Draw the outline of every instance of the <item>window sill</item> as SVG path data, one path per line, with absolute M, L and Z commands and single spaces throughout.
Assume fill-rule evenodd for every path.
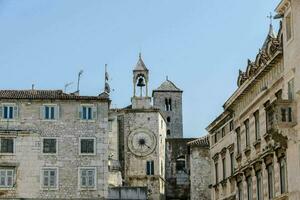
M 272 199 L 274 200 L 288 200 L 288 193 L 284 193 L 284 194 L 279 195 L 281 196 L 275 197 Z
M 251 152 L 251 150 L 250 146 L 247 146 L 244 151 L 244 154 L 247 156 L 249 156 Z
M 17 154 L 13 153 L 0 153 L 0 156 L 15 156 Z
M 92 119 L 94 120 L 90 120 L 80 119 L 80 122 L 90 122 L 88 123 L 96 122 L 96 120 Z
M 11 191 L 16 190 L 16 187 L 0 187 L 0 191 L 7 190 L 7 191 Z
M 18 120 L 14 118 L 15 119 L 6 119 L 2 118 L 1 121 L 2 122 L 16 122 Z
M 57 153 L 42 153 L 42 155 L 47 156 L 57 156 L 59 154 Z
M 253 145 L 255 148 L 256 149 L 260 148 L 261 143 L 261 139 L 257 139 L 253 144 Z
M 79 153 L 80 156 L 96 156 L 96 153 Z
M 58 189 L 58 187 L 53 188 L 55 187 L 51 188 L 43 187 L 40 189 L 43 191 L 57 191 Z
M 93 187 L 87 188 L 89 187 L 84 188 L 80 187 L 79 190 L 82 191 L 96 191 L 97 189 L 97 187 Z
M 43 119 L 40 121 L 47 122 L 57 122 L 59 120 L 57 119 Z

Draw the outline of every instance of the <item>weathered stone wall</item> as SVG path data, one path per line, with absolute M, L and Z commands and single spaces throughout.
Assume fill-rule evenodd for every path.
M 166 195 L 167 199 L 189 199 L 190 195 L 190 155 L 189 148 L 187 143 L 195 139 L 193 138 L 167 138 L 166 141 Z M 185 159 L 185 166 L 183 170 L 176 170 L 176 161 L 179 159 Z
M 164 181 L 165 153 L 165 139 L 166 125 L 164 120 L 158 111 L 136 110 L 127 110 L 124 115 L 124 158 L 125 162 L 124 168 L 125 184 L 129 186 L 147 186 L 151 194 L 149 199 L 160 199 L 164 194 Z M 155 134 L 156 140 L 156 146 L 153 152 L 146 156 L 137 156 L 131 152 L 128 148 L 128 136 L 134 131 L 141 128 L 147 130 Z M 153 159 L 154 163 L 154 175 L 148 176 L 146 174 L 146 162 Z
M 29 198 L 107 198 L 108 186 L 107 182 L 108 178 L 108 167 L 107 163 L 108 159 L 108 136 L 107 132 L 108 114 L 108 102 L 72 101 L 30 101 L 24 100 L 15 101 L 11 100 L 12 103 L 16 103 L 19 115 L 17 119 L 8 122 L 3 120 L 0 121 L 1 137 L 10 137 L 12 135 L 16 138 L 15 145 L 15 155 L 0 155 L 0 163 L 2 167 L 9 166 L 15 166 L 16 175 L 15 186 L 11 189 L 6 190 L 2 188 L 0 193 L 0 197 Z M 97 173 L 96 186 L 96 190 L 83 190 L 79 188 L 79 180 L 78 173 L 79 167 L 95 167 Z M 58 170 L 58 189 L 48 191 L 41 188 L 41 169 L 44 167 L 56 167 Z M 59 119 L 52 121 L 46 121 L 40 118 L 40 107 L 46 103 L 57 104 L 60 109 Z M 80 103 L 88 103 L 97 106 L 97 116 L 96 120 L 88 122 L 81 121 L 79 118 L 79 107 Z M 96 139 L 96 155 L 79 155 L 79 137 L 92 137 Z M 42 152 L 42 137 L 53 137 L 57 138 L 58 145 L 57 154 L 51 155 L 44 155 Z M 1 100 L 0 103 L 7 103 L 10 101 Z M 24 130 L 23 132 L 13 131 L 14 130 Z M 4 130 L 10 130 L 8 133 Z
M 170 122 L 167 122 L 167 131 L 169 128 L 170 132 L 170 135 L 167 135 L 167 138 L 181 138 L 183 137 L 183 133 L 182 104 L 182 92 L 166 92 L 154 91 L 153 94 L 153 103 L 154 107 L 156 107 L 160 109 L 166 120 L 169 116 L 170 118 Z M 165 108 L 165 99 L 167 98 L 171 98 L 172 100 L 172 110 L 170 111 L 166 111 Z
M 191 184 L 190 197 L 191 200 L 207 200 L 211 199 L 211 196 L 209 186 L 211 183 L 211 174 L 210 157 L 209 148 L 196 146 L 191 146 L 190 163 L 190 180 Z

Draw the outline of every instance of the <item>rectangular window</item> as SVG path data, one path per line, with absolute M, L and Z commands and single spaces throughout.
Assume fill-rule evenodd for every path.
M 80 138 L 80 153 L 83 154 L 95 154 L 95 138 Z
M 238 128 L 236 129 L 237 143 L 237 153 L 240 154 L 241 152 L 241 141 L 240 128 Z
M 294 79 L 293 79 L 289 81 L 288 84 L 288 100 L 294 100 Z
M 230 153 L 230 157 L 231 171 L 231 175 L 235 174 L 234 173 L 234 153 L 232 153 L 234 152 Z
M 270 109 L 271 110 L 266 110 L 266 125 L 267 131 L 271 130 L 273 128 L 274 124 L 274 112 Z
M 14 153 L 14 138 L 0 138 L 0 147 L 1 153 Z
M 96 180 L 96 169 L 94 168 L 82 168 L 84 169 L 80 169 L 80 187 L 83 188 L 95 188 Z
M 57 188 L 57 180 L 58 182 L 57 175 L 57 169 L 55 168 L 46 168 L 42 170 L 42 174 L 43 178 L 42 185 L 43 188 Z
M 222 162 L 223 176 L 223 180 L 225 180 L 226 176 L 226 161 L 225 156 L 223 159 L 222 157 Z
M 292 36 L 292 26 L 291 13 L 290 13 L 286 16 L 285 20 L 286 24 L 286 36 L 288 42 L 291 38 Z
M 224 126 L 221 130 L 222 138 L 225 136 L 225 128 Z
M 44 108 L 44 119 L 49 120 L 54 120 L 55 118 L 55 110 L 56 106 L 45 105 Z
M 10 188 L 14 186 L 14 169 L 0 169 L 0 187 L 3 188 Z
M 243 182 L 241 181 L 237 183 L 238 195 L 238 200 L 243 200 Z
M 256 189 L 257 195 L 257 200 L 261 200 L 263 199 L 262 194 L 263 196 L 262 191 L 262 175 L 261 171 L 257 171 L 256 174 L 256 183 L 257 191 Z
M 214 135 L 214 143 L 217 143 L 218 139 L 217 135 L 217 131 Z
M 43 153 L 48 154 L 56 154 L 57 150 L 57 140 L 54 138 L 43 138 Z
M 249 125 L 249 119 L 247 119 L 244 123 L 245 128 L 246 140 L 246 147 L 249 147 L 250 145 L 250 140 Z
M 146 166 L 146 174 L 149 175 L 154 175 L 154 161 L 153 160 L 151 161 L 147 161 Z
M 280 182 L 281 194 L 285 193 L 287 192 L 286 181 L 286 163 L 285 159 L 281 159 L 279 165 L 280 163 Z
M 233 121 L 230 121 L 230 130 L 231 132 L 234 128 L 234 126 Z
M 274 178 L 273 165 L 269 165 L 267 166 L 268 182 L 268 191 L 269 199 L 271 200 L 274 196 Z
M 252 200 L 252 195 L 253 197 L 252 192 L 252 177 L 250 176 L 246 178 L 247 186 L 247 194 L 248 200 Z
M 260 138 L 260 124 L 259 115 L 259 111 L 258 110 L 254 113 L 255 127 L 255 134 L 256 140 L 259 140 Z
M 215 162 L 215 183 L 217 184 L 219 180 L 218 175 L 218 162 Z
M 14 105 L 3 105 L 2 108 L 2 118 L 5 119 L 9 120 L 17 118 L 16 117 L 18 108 Z
M 97 117 L 97 107 L 93 105 L 81 105 L 80 108 L 80 113 L 79 111 L 80 119 L 83 120 L 95 120 Z

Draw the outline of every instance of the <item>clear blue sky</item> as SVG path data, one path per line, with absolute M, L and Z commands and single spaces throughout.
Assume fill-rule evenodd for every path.
M 139 51 L 141 51 L 146 65 L 150 70 L 150 85 L 151 89 L 158 87 L 165 79 L 166 75 L 179 87 L 184 90 L 184 101 L 183 105 L 184 113 L 184 136 L 189 137 L 198 137 L 206 133 L 205 128 L 222 110 L 223 103 L 232 93 L 236 88 L 236 82 L 239 68 L 245 69 L 248 58 L 253 59 L 261 46 L 268 32 L 269 21 L 266 16 L 275 9 L 280 0 L 205 0 L 104 0 L 28 0 L 24 1 L 10 0 L 0 0 L 0 64 L 1 74 L 0 89 L 30 89 L 33 82 L 37 89 L 63 89 L 65 83 L 75 81 L 79 69 L 84 69 L 81 85 L 81 95 L 97 95 L 103 90 L 104 74 L 104 64 L 108 63 L 111 79 L 111 86 L 114 90 L 111 96 L 114 106 L 121 107 L 129 105 L 132 94 L 132 70 L 137 61 Z M 68 91 L 75 91 L 75 84 Z M 278 21 L 273 22 L 277 28 Z

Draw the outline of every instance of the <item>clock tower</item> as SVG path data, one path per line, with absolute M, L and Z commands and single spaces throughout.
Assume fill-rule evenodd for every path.
M 122 109 L 123 117 L 123 143 L 124 147 L 123 158 L 124 159 L 123 170 L 125 185 L 133 187 L 147 187 L 148 189 L 149 199 L 157 200 L 158 199 L 164 199 L 165 184 L 165 149 L 166 127 L 166 123 L 159 108 L 154 108 L 151 104 L 151 99 L 148 95 L 149 72 L 142 59 L 140 54 L 138 61 L 133 71 L 133 90 L 132 105 Z

